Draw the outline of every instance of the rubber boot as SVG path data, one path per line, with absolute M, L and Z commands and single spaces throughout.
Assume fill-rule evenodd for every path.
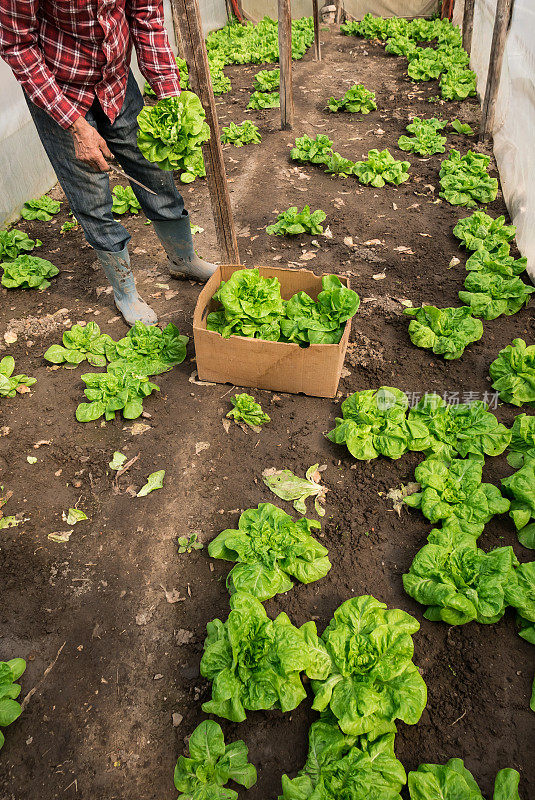
M 217 266 L 201 259 L 195 252 L 191 230 L 189 215 L 176 220 L 153 221 L 153 226 L 160 241 L 165 250 L 169 260 L 169 270 L 172 277 L 193 280 L 199 282 L 206 282 L 216 270 Z
M 122 251 L 114 252 L 96 250 L 96 252 L 107 278 L 113 289 L 115 304 L 125 320 L 129 325 L 133 325 L 137 320 L 149 325 L 157 324 L 157 314 L 139 297 L 135 284 L 135 280 L 130 267 L 130 261 L 128 251 L 126 247 Z

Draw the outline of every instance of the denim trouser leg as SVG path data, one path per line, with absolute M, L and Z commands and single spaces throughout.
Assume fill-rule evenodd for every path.
M 110 252 L 120 252 L 131 238 L 126 229 L 114 218 L 111 210 L 112 200 L 107 173 L 95 172 L 91 167 L 76 159 L 73 138 L 70 132 L 63 129 L 47 114 L 26 98 L 33 119 L 42 143 L 69 203 L 71 210 L 81 225 L 88 243 L 95 249 Z M 132 186 L 147 217 L 156 220 L 166 220 L 179 219 L 187 215 L 182 198 L 175 186 L 172 173 L 163 171 L 145 159 L 137 146 L 137 116 L 143 105 L 141 94 L 134 78 L 130 72 L 124 103 L 113 125 L 103 112 L 97 99 L 86 114 L 86 120 L 97 129 L 127 174 L 138 179 L 156 192 L 155 197 L 134 184 Z

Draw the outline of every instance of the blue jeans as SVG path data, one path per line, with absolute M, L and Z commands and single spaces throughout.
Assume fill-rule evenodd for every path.
M 63 129 L 44 111 L 39 108 L 25 97 L 42 143 L 69 203 L 72 212 L 82 227 L 88 243 L 96 249 L 111 252 L 120 252 L 131 238 L 128 232 L 113 216 L 108 174 L 97 172 L 76 158 L 72 133 Z M 187 216 L 183 199 L 175 185 L 172 172 L 163 171 L 156 165 L 146 160 L 137 146 L 137 117 L 143 106 L 142 95 L 133 76 L 130 71 L 123 105 L 114 123 L 110 122 L 96 98 L 85 116 L 86 120 L 98 131 L 125 172 L 132 177 L 139 180 L 157 194 L 152 195 L 133 183 L 132 188 L 147 218 L 151 220 L 169 221 Z

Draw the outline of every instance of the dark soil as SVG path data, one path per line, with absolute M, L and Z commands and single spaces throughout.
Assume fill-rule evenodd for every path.
M 210 561 L 205 551 L 177 555 L 176 537 L 196 531 L 205 543 L 238 519 L 239 511 L 274 498 L 258 479 L 266 466 L 287 467 L 301 474 L 314 462 L 327 463 L 324 479 L 329 488 L 322 541 L 328 546 L 333 567 L 327 578 L 268 602 L 269 614 L 285 610 L 297 625 L 314 618 L 321 632 L 337 606 L 350 596 L 368 593 L 420 619 L 415 658 L 428 685 L 429 704 L 417 726 L 399 725 L 395 751 L 407 768 L 462 756 L 488 798 L 498 769 L 510 766 L 522 772 L 521 797 L 535 796 L 534 721 L 529 705 L 534 651 L 516 634 L 513 613 L 488 628 L 473 623 L 457 629 L 423 620 L 423 608 L 404 594 L 401 579 L 431 527 L 419 513 L 405 510 L 399 519 L 384 494 L 411 479 L 420 455 L 361 464 L 324 438 L 338 411 L 338 401 L 254 392 L 273 420 L 259 435 L 222 427 L 232 388 L 189 382 L 195 368 L 192 343 L 186 363 L 156 380 L 162 391 L 145 401 L 147 432 L 133 436 L 126 422 L 77 424 L 73 412 L 83 398 L 80 372 L 46 367 L 41 353 L 61 336 L 66 321 L 95 320 L 116 339 L 126 332 L 107 293 L 96 294 L 106 283 L 79 231 L 59 236 L 66 212 L 51 224 L 21 222 L 19 227 L 44 240 L 38 255 L 50 258 L 63 270 L 46 293 L 1 291 L 0 343 L 8 327 L 18 330 L 18 340 L 9 347 L 19 370 L 39 379 L 31 393 L 1 402 L 2 425 L 11 429 L 0 441 L 0 482 L 15 493 L 3 511 L 29 518 L 21 527 L 0 532 L 0 658 L 24 657 L 23 695 L 39 684 L 22 717 L 8 729 L 0 760 L 1 800 L 76 798 L 83 800 L 172 800 L 172 770 L 189 734 L 203 718 L 201 707 L 211 688 L 198 674 L 207 621 L 226 617 L 229 603 L 224 581 L 229 565 Z M 311 52 L 294 67 L 296 114 L 294 134 L 278 130 L 279 111 L 244 113 L 256 67 L 228 67 L 234 89 L 218 103 L 222 124 L 249 118 L 260 124 L 262 145 L 225 149 L 242 259 L 247 265 L 289 263 L 349 275 L 363 302 L 355 321 L 340 394 L 391 384 L 411 393 L 489 393 L 488 365 L 516 335 L 535 341 L 531 310 L 485 324 L 485 336 L 457 361 L 447 362 L 411 345 L 400 300 L 456 306 L 466 259 L 451 231 L 457 219 L 467 213 L 438 200 L 440 155 L 425 160 L 403 154 L 396 146 L 410 115 L 456 117 L 477 127 L 478 102 L 428 104 L 427 97 L 437 94 L 437 83 L 413 85 L 406 76 L 405 60 L 385 55 L 381 46 L 324 31 L 323 62 L 314 63 Z M 244 738 L 259 774 L 258 784 L 246 794 L 252 800 L 276 798 L 282 772 L 295 773 L 305 761 L 308 725 L 316 718 L 308 700 L 292 714 L 256 713 L 239 725 L 222 722 L 227 739 Z M 411 161 L 410 182 L 377 190 L 291 163 L 287 154 L 295 135 L 328 133 L 340 153 L 358 160 L 372 147 L 389 147 L 395 156 Z M 132 260 L 142 292 L 166 322 L 172 320 L 188 335 L 199 286 L 170 280 L 155 235 L 142 217 L 125 220 L 132 237 Z M 306 203 L 326 211 L 333 239 L 302 237 L 291 240 L 265 236 L 264 227 L 286 208 Z M 183 189 L 194 221 L 207 229 L 195 239 L 204 257 L 218 258 L 205 181 Z M 327 97 L 342 94 L 354 81 L 376 90 L 378 110 L 367 116 L 325 113 Z M 524 562 L 531 554 L 518 544 L 511 520 L 495 517 L 479 541 L 484 549 L 509 543 Z M 67 530 L 60 513 L 74 504 L 85 510 L 90 520 L 76 525 L 68 544 L 47 540 L 49 532 Z M 151 471 L 166 468 L 165 488 L 142 499 L 131 496 Z M 108 463 L 115 449 L 138 459 L 115 487 Z M 510 471 L 503 457 L 487 460 L 486 479 L 496 483 Z M 495 409 L 499 420 L 510 424 L 517 410 L 502 404 Z M 474 142 L 448 131 L 448 143 L 464 151 Z M 65 309 L 40 330 L 28 319 Z M 494 216 L 506 212 L 501 193 L 489 209 Z M 65 642 L 56 664 L 41 684 L 41 676 Z M 179 591 L 180 602 L 167 603 L 165 591 Z M 301 261 L 302 252 L 314 252 L 316 258 Z M 173 727 L 172 713 L 181 715 L 180 725 Z M 462 263 L 448 270 L 453 255 Z

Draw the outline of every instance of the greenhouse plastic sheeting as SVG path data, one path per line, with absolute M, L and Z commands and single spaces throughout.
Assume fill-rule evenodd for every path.
M 28 110 L 20 87 L 7 64 L 0 58 L 0 227 L 15 219 L 26 200 L 40 195 L 49 190 L 56 182 L 56 177 L 40 142 Z M 225 0 L 199 0 L 204 33 L 223 26 L 227 21 L 227 13 Z M 164 0 L 165 20 L 171 43 L 175 44 L 169 0 Z M 132 67 L 140 84 L 144 82 L 139 72 L 134 56 L 132 62 Z
M 428 16 L 436 12 L 438 7 L 438 0 L 346 0 L 344 7 L 346 12 L 357 19 L 361 19 L 368 12 L 378 16 L 403 16 L 407 17 Z M 257 20 L 266 15 L 277 18 L 277 0 L 243 0 L 242 4 L 245 12 Z M 292 17 L 297 18 L 312 15 L 312 0 L 292 0 Z M 320 6 L 327 4 L 327 0 L 323 4 L 320 0 Z
M 533 141 L 535 126 L 535 4 L 533 0 L 515 0 L 511 24 L 505 49 L 493 131 L 494 149 L 504 196 L 512 221 L 517 227 L 517 242 L 522 254 L 528 258 L 528 274 L 535 282 L 535 159 L 533 155 Z M 478 92 L 483 99 L 485 89 L 496 6 L 496 0 L 476 0 L 471 55 L 471 65 L 478 75 Z M 463 20 L 458 8 L 453 19 Z

